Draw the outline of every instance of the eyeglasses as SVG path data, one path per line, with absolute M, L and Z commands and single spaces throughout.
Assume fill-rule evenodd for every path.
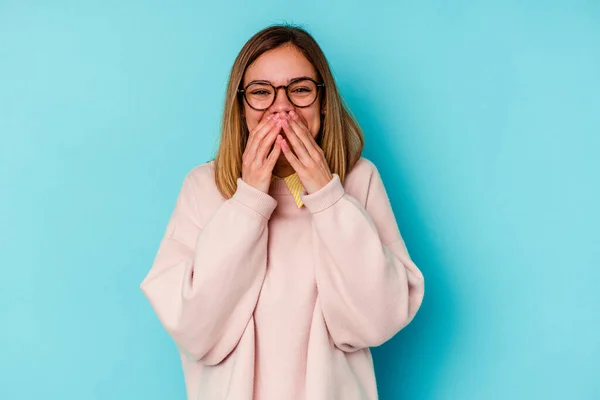
M 305 108 L 310 106 L 316 101 L 319 90 L 325 86 L 324 83 L 320 83 L 311 78 L 303 77 L 292 81 L 287 85 L 274 86 L 270 83 L 266 81 L 255 81 L 242 89 L 238 89 L 238 93 L 242 94 L 248 105 L 252 108 L 258 111 L 263 111 L 270 107 L 275 101 L 279 89 L 284 88 L 288 99 L 294 106 L 301 108 Z

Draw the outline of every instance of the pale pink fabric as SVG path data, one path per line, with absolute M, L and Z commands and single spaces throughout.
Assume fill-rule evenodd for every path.
M 238 179 L 235 195 L 225 201 L 214 184 L 214 161 L 199 165 L 187 174 L 153 266 L 140 285 L 162 323 L 179 348 L 189 399 L 276 400 L 292 399 L 329 400 L 377 399 L 376 382 L 370 349 L 387 341 L 412 320 L 420 306 L 424 295 L 424 277 L 410 257 L 400 233 L 382 181 L 375 165 L 362 156 L 342 185 L 338 175 L 317 192 L 302 196 L 305 207 L 298 208 L 284 180 L 273 180 L 268 195 Z

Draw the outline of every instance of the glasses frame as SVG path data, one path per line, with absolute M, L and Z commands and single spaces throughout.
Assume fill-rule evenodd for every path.
M 253 109 L 257 111 L 263 111 L 267 109 L 272 106 L 275 102 L 279 91 L 279 89 L 283 88 L 290 103 L 299 108 L 305 108 L 309 107 L 315 103 L 319 96 L 320 92 L 325 86 L 325 84 L 309 77 L 301 77 L 295 79 L 291 81 L 286 85 L 282 85 L 276 86 L 267 81 L 254 81 L 252 82 L 244 88 L 240 88 L 237 90 L 238 94 L 241 94 L 245 101 L 248 106 Z M 293 84 L 299 81 L 303 81 L 304 80 L 309 80 L 316 84 L 317 89 L 317 93 L 314 100 L 310 104 L 302 106 L 298 106 L 292 101 L 288 92 L 288 87 Z M 267 107 L 261 108 L 256 108 L 251 105 L 246 96 L 247 92 L 247 88 L 255 84 L 266 84 L 270 86 L 274 89 L 274 96 L 272 101 Z

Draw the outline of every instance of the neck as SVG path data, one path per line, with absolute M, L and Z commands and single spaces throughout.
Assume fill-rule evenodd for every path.
M 288 176 L 293 174 L 295 171 L 289 164 L 282 165 L 277 163 L 273 169 L 272 174 L 280 178 L 284 178 Z

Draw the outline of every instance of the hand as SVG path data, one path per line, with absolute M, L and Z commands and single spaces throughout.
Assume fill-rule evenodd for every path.
M 279 133 L 281 132 L 281 125 L 277 123 L 278 117 L 277 115 L 265 113 L 258 125 L 249 133 L 249 137 L 242 158 L 242 180 L 252 186 L 268 194 L 268 191 L 271 183 L 272 171 L 281 152 L 281 142 L 283 138 Z M 268 151 L 273 146 L 271 152 Z
M 308 128 L 302 123 L 297 114 L 292 110 L 280 123 L 287 137 L 282 140 L 281 148 L 286 158 L 292 167 L 296 172 L 308 194 L 312 193 L 319 190 L 333 179 L 329 166 L 324 156 L 324 152 L 317 144 Z

